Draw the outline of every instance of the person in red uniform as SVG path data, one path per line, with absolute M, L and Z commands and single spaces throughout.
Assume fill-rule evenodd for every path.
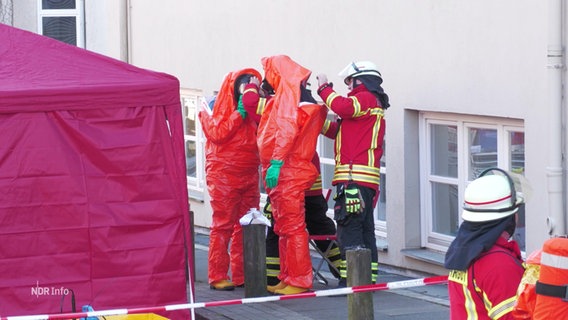
M 212 289 L 221 290 L 233 290 L 235 286 L 240 286 L 244 284 L 244 275 L 242 235 L 242 230 L 239 220 L 250 208 L 258 208 L 260 199 L 259 184 L 259 157 L 256 139 L 256 123 L 242 111 L 242 90 L 251 77 L 260 77 L 259 72 L 253 69 L 245 69 L 229 73 L 225 78 L 215 101 L 212 116 L 203 110 L 198 114 L 207 140 L 206 145 L 206 178 L 209 194 L 211 198 L 210 204 L 213 210 L 208 261 L 208 280 Z M 232 282 L 228 274 L 229 265 L 231 270 Z
M 279 237 L 280 271 L 278 277 L 280 281 L 277 285 L 267 287 L 268 291 L 278 294 L 293 294 L 308 291 L 312 286 L 312 272 L 305 218 L 304 193 L 316 180 L 318 173 L 311 161 L 314 155 L 318 137 L 326 115 L 326 109 L 318 104 L 301 102 L 301 86 L 312 73 L 285 55 L 263 57 L 262 62 L 267 82 L 274 88 L 275 94 L 267 103 L 258 127 L 258 144 L 263 176 L 268 194 L 271 200 L 274 222 L 274 231 Z
M 318 177 L 314 183 L 309 189 L 305 191 L 305 220 L 309 235 L 335 235 L 336 229 L 334 222 L 326 215 L 328 208 L 327 201 L 323 195 L 322 188 L 321 169 L 319 156 L 316 151 L 312 160 L 313 165 L 318 171 Z M 243 105 L 245 110 L 250 117 L 258 123 L 266 105 L 266 101 L 269 100 L 274 93 L 272 88 L 264 81 L 260 86 L 260 81 L 257 77 L 252 77 L 249 84 L 246 85 L 243 95 Z M 280 282 L 278 278 L 280 271 L 280 261 L 278 247 L 279 237 L 274 232 L 274 222 L 272 218 L 272 207 L 268 196 L 264 211 L 264 215 L 272 222 L 272 226 L 268 227 L 266 239 L 266 254 L 267 282 L 269 286 L 274 286 Z M 333 263 L 336 269 L 339 268 L 340 260 L 339 248 L 334 243 L 329 251 L 327 258 Z M 301 85 L 301 102 L 305 102 L 318 103 L 311 94 L 311 92 L 305 85 Z M 318 240 L 314 242 L 322 252 L 325 252 L 329 246 L 331 241 L 327 240 Z M 330 266 L 330 271 L 334 276 L 339 277 L 334 268 Z
M 465 190 L 462 216 L 463 222 L 460 226 L 456 236 L 447 251 L 444 266 L 449 269 L 448 288 L 450 303 L 450 319 L 456 320 L 471 319 L 515 319 L 512 313 L 516 300 L 517 291 L 524 272 L 523 262 L 518 244 L 511 238 L 516 227 L 516 213 L 523 202 L 522 194 L 515 191 L 513 180 L 505 171 L 497 168 L 490 168 L 482 173 L 480 177 L 470 183 Z
M 341 278 L 338 287 L 345 287 L 347 282 L 346 259 L 346 250 L 361 247 L 370 249 L 372 282 L 376 282 L 378 270 L 378 256 L 376 244 L 373 212 L 379 196 L 380 174 L 380 162 L 383 152 L 383 143 L 385 128 L 384 110 L 390 106 L 388 98 L 381 86 L 382 77 L 375 64 L 369 61 L 351 62 L 340 74 L 350 91 L 345 98 L 334 91 L 332 83 L 328 82 L 326 74 L 317 75 L 318 93 L 329 109 L 336 113 L 340 119 L 336 122 L 326 121 L 322 131 L 325 136 L 335 140 L 335 169 L 332 185 L 336 186 L 334 217 L 337 223 L 337 234 L 342 260 L 340 267 Z

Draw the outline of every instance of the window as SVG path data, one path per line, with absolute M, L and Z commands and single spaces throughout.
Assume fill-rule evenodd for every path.
M 69 44 L 81 47 L 85 47 L 84 38 L 84 9 L 83 11 L 84 0 L 38 0 L 38 6 L 39 10 L 38 19 L 38 30 L 40 34 L 56 39 Z
M 421 185 L 422 203 L 422 241 L 424 246 L 434 249 L 445 250 L 456 235 L 460 223 L 464 189 L 468 183 L 476 178 L 484 170 L 491 167 L 498 167 L 515 173 L 524 174 L 524 135 L 523 122 L 519 120 L 451 115 L 431 113 L 425 113 L 421 115 L 421 131 L 420 152 L 423 160 Z M 523 250 L 525 242 L 524 225 L 524 207 L 519 210 L 519 222 L 515 237 Z
M 204 137 L 200 122 L 198 121 L 197 114 L 199 112 L 201 103 L 206 103 L 200 91 L 187 89 L 182 89 L 180 94 L 181 100 L 183 120 L 186 163 L 186 169 L 188 184 L 188 189 L 190 197 L 203 201 L 203 196 L 205 181 L 205 175 L 204 166 L 205 162 L 204 151 Z

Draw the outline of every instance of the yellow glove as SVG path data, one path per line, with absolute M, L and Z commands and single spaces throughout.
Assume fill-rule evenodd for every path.
M 345 191 L 345 195 L 346 213 L 353 213 L 357 214 L 362 212 L 365 206 L 359 190 L 356 185 L 348 185 Z

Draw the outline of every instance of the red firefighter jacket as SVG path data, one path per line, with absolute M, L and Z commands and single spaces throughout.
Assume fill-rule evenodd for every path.
M 335 139 L 335 157 L 336 165 L 332 184 L 346 183 L 350 180 L 371 188 L 378 192 L 380 180 L 380 162 L 383 152 L 383 142 L 385 130 L 385 122 L 383 110 L 376 97 L 361 84 L 344 97 L 338 95 L 330 85 L 318 92 L 325 104 L 341 118 L 341 122 L 331 122 L 327 119 L 321 132 L 326 136 Z
M 509 241 L 500 237 L 495 244 L 489 251 L 485 252 L 471 264 L 466 271 L 454 270 L 449 271 L 448 286 L 450 302 L 450 319 L 455 320 L 499 319 L 504 320 L 515 319 L 511 312 L 515 304 L 517 289 L 524 272 L 520 251 L 516 241 Z

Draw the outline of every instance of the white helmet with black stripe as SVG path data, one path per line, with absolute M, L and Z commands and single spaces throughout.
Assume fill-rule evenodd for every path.
M 373 62 L 367 61 L 360 61 L 356 62 L 352 62 L 345 67 L 338 75 L 343 78 L 345 83 L 347 84 L 351 78 L 365 75 L 369 75 L 379 77 L 382 81 L 382 77 L 376 66 Z

